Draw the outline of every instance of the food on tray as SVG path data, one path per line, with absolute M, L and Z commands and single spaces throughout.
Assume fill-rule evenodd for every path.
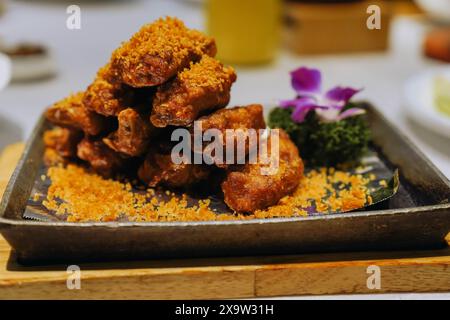
M 230 99 L 230 92 L 231 86 L 236 79 L 236 75 L 234 71 L 231 67 L 225 67 L 218 61 L 208 56 L 204 56 L 198 63 L 191 63 L 190 68 L 180 72 L 175 79 L 159 87 L 153 105 L 151 120 L 154 125 L 158 127 L 165 127 L 169 125 L 182 126 L 189 126 L 200 115 L 206 112 L 222 108 L 226 106 Z
M 321 84 L 321 74 L 319 70 L 302 67 L 291 73 L 292 86 L 298 95 L 293 99 L 281 101 L 280 107 L 273 109 L 269 116 L 269 126 L 273 128 L 283 128 L 299 148 L 302 157 L 308 165 L 316 166 L 320 165 L 331 166 L 347 162 L 357 162 L 367 150 L 370 139 L 370 131 L 363 116 L 365 111 L 349 101 L 359 90 L 348 87 L 335 87 L 329 90 L 324 94 L 320 92 Z
M 139 156 L 147 151 L 150 141 L 150 137 L 155 135 L 156 131 L 148 119 L 148 114 L 146 115 L 140 114 L 136 109 L 128 108 L 119 113 L 118 118 L 118 129 L 110 134 L 102 141 L 112 149 L 130 156 Z
M 62 155 L 58 153 L 58 151 L 52 148 L 45 148 L 44 151 L 43 160 L 45 165 L 50 167 L 51 166 L 55 166 L 68 163 L 68 158 L 63 157 Z
M 209 166 L 199 164 L 185 163 L 176 164 L 172 161 L 170 153 L 161 153 L 155 150 L 150 150 L 140 168 L 139 167 L 138 175 L 141 180 L 145 182 L 148 186 L 153 187 L 160 185 L 171 187 L 185 187 L 204 181 L 209 177 L 212 170 Z
M 114 76 L 111 71 L 110 64 L 108 64 L 99 70 L 95 79 L 91 85 L 87 89 L 83 98 L 83 102 L 86 108 L 94 112 L 107 116 L 115 116 L 121 111 L 129 107 L 133 106 L 133 90 L 124 84 L 113 81 Z
M 199 61 L 204 55 L 215 56 L 217 50 L 214 40 L 195 30 L 191 30 L 186 27 L 183 22 L 175 18 L 168 17 L 163 19 L 162 18 L 151 24 L 143 26 L 140 31 L 133 35 L 131 39 L 125 43 L 113 53 L 111 63 L 113 68 L 122 82 L 134 87 L 143 87 L 159 85 L 164 83 L 181 71 L 189 66 L 191 62 Z
M 275 108 L 271 113 L 269 117 L 269 126 L 272 127 L 285 129 L 299 148 L 302 157 L 308 165 L 335 165 L 347 162 L 358 161 L 362 155 L 366 152 L 370 138 L 370 132 L 366 122 L 362 117 L 357 116 L 334 122 L 322 122 L 316 117 L 314 113 L 310 113 L 302 123 L 297 123 L 291 120 L 292 111 L 288 109 Z
M 234 163 L 241 163 L 241 161 L 245 161 L 245 158 L 249 152 L 248 143 L 245 144 L 245 150 L 237 150 L 238 143 L 238 139 L 242 139 L 245 140 L 248 135 L 248 129 L 253 129 L 257 130 L 266 128 L 266 126 L 263 114 L 263 107 L 257 104 L 247 106 L 222 109 L 215 112 L 210 115 L 199 118 L 197 123 L 201 126 L 201 132 L 203 133 L 211 129 L 216 129 L 220 131 L 224 148 L 223 153 L 225 160 L 227 159 L 226 148 L 228 142 L 231 142 L 235 146 L 232 159 Z M 219 167 L 227 167 L 226 163 L 217 163 L 214 158 L 212 161 Z M 254 132 L 257 140 L 259 137 L 258 132 Z M 239 131 L 227 131 L 231 129 L 232 130 L 241 130 Z M 242 159 L 237 156 L 241 155 Z
M 292 73 L 292 81 L 298 97 L 282 103 L 282 107 L 275 110 L 270 116 L 271 125 L 283 129 L 267 129 L 262 108 L 259 104 L 228 108 L 231 88 L 236 79 L 235 71 L 214 58 L 216 51 L 214 40 L 194 30 L 187 29 L 182 22 L 174 18 L 164 18 L 144 27 L 112 54 L 110 61 L 100 70 L 85 92 L 74 94 L 50 107 L 46 113 L 47 119 L 57 126 L 43 135 L 46 146 L 45 157 L 51 182 L 44 205 L 49 211 L 68 215 L 68 221 L 111 221 L 121 219 L 136 221 L 168 221 L 242 219 L 306 215 L 312 212 L 340 212 L 355 209 L 371 203 L 369 184 L 371 180 L 360 175 L 328 170 L 313 170 L 306 173 L 297 146 L 312 164 L 322 156 L 326 164 L 357 159 L 367 144 L 366 127 L 357 128 L 353 122 L 365 111 L 348 103 L 358 89 L 336 87 L 324 94 L 320 93 L 320 72 L 302 67 Z
M 51 130 L 45 132 L 43 137 L 45 146 L 56 151 L 61 157 L 70 158 L 75 157 L 77 152 L 77 146 L 83 136 L 82 132 L 78 130 L 74 129 L 56 127 Z
M 225 131 L 228 129 L 234 129 L 232 130 L 240 129 L 244 130 L 249 129 L 264 129 L 266 126 L 263 114 L 263 107 L 259 104 L 253 104 L 245 106 L 236 106 L 236 107 L 219 110 L 211 114 L 198 119 L 201 123 L 201 127 L 203 132 L 210 129 L 217 129 L 225 135 Z
M 73 94 L 51 106 L 46 112 L 46 116 L 48 120 L 57 125 L 83 130 L 86 134 L 93 135 L 97 135 L 106 129 L 108 124 L 107 119 L 100 115 L 90 111 L 83 105 L 83 99 L 84 93 L 80 91 L 79 93 Z
M 234 210 L 240 212 L 252 212 L 266 208 L 277 203 L 281 198 L 292 193 L 298 185 L 303 175 L 303 164 L 298 152 L 297 148 L 284 131 L 280 130 L 278 142 L 279 148 L 279 155 L 275 156 L 269 154 L 270 159 L 268 164 L 263 164 L 261 161 L 256 164 L 247 163 L 234 169 L 229 169 L 226 178 L 222 184 L 222 189 L 224 193 L 224 200 L 227 205 Z M 263 166 L 269 169 L 275 161 L 278 162 L 275 174 L 268 174 L 264 175 L 261 167 Z M 269 137 L 268 150 L 272 150 L 270 144 L 274 142 Z
M 44 207 L 58 215 L 68 215 L 67 220 L 75 222 L 98 221 L 116 221 L 124 218 L 129 221 L 152 221 L 156 222 L 171 221 L 243 220 L 282 217 L 308 216 L 311 212 L 326 213 L 344 212 L 360 208 L 372 203 L 369 185 L 374 177 L 373 175 L 365 176 L 342 171 L 331 168 L 323 168 L 306 173 L 293 193 L 283 198 L 275 205 L 263 210 L 258 210 L 250 214 L 231 213 L 215 209 L 210 199 L 204 199 L 196 200 L 194 205 L 190 204 L 187 194 L 176 194 L 172 192 L 159 193 L 152 189 L 142 192 L 136 192 L 129 183 L 103 178 L 87 171 L 84 168 L 70 164 L 64 167 L 60 166 L 50 167 L 48 171 L 48 177 L 51 181 L 50 187 L 42 200 Z M 382 180 L 377 183 L 386 182 Z
M 450 80 L 446 78 L 442 77 L 435 78 L 434 87 L 435 103 L 438 110 L 443 113 L 449 116 L 450 116 Z
M 100 140 L 95 140 L 91 138 L 84 138 L 78 145 L 77 152 L 77 156 L 81 159 L 87 161 L 93 169 L 101 175 L 107 177 L 112 177 L 116 173 L 123 169 L 126 164 L 125 158 L 118 153 L 108 147 L 105 143 Z

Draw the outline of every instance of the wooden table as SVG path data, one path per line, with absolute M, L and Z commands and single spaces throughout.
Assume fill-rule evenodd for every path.
M 180 299 L 241 298 L 315 294 L 378 293 L 387 292 L 431 292 L 450 291 L 450 248 L 424 251 L 338 253 L 259 257 L 169 260 L 85 264 L 81 264 L 81 290 L 67 290 L 67 265 L 57 265 L 37 267 L 24 267 L 17 264 L 10 247 L 4 239 L 0 236 L 0 299 L 95 299 Z M 23 148 L 21 143 L 6 148 L 0 159 L 0 193 L 5 185 Z M 381 289 L 368 289 L 367 284 L 368 275 L 367 268 L 372 265 L 379 266 L 381 273 Z

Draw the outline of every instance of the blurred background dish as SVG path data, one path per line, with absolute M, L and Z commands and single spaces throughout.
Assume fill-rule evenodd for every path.
M 446 116 L 450 117 L 450 78 L 443 76 L 437 76 L 434 80 L 433 86 L 434 90 L 434 101 L 436 105 L 437 110 Z
M 37 80 L 53 76 L 56 72 L 56 66 L 49 52 L 44 46 L 30 43 L 21 43 L 12 47 L 7 47 L 0 50 L 10 58 L 12 67 L 11 74 L 12 81 L 16 82 L 21 81 L 28 81 Z
M 0 53 L 0 91 L 5 87 L 6 87 L 10 80 L 11 74 L 11 63 L 9 58 L 5 55 Z
M 446 23 L 450 24 L 450 0 L 415 0 L 416 3 L 433 19 L 437 21 Z
M 431 58 L 439 60 L 446 62 L 450 62 L 450 28 L 437 28 L 432 30 L 426 35 L 424 43 L 424 51 L 425 55 Z
M 404 107 L 406 112 L 415 122 L 436 133 L 450 138 L 450 68 L 439 70 L 435 70 L 423 73 L 416 76 L 407 81 L 404 91 Z

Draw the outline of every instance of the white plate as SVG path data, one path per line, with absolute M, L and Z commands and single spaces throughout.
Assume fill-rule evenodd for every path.
M 10 60 L 7 56 L 0 53 L 0 91 L 9 83 L 11 76 L 11 64 Z
M 415 0 L 418 5 L 433 19 L 440 22 L 446 23 L 450 23 L 450 0 Z
M 416 76 L 408 80 L 404 89 L 404 94 L 405 104 L 404 102 L 405 111 L 418 123 L 432 131 L 438 134 L 446 136 L 450 138 L 450 116 L 438 111 L 434 102 L 433 82 L 436 77 L 441 76 L 450 79 L 450 68 L 442 68 L 438 71 L 430 71 Z
M 11 59 L 12 63 L 12 81 L 26 81 L 35 80 L 52 76 L 56 73 L 56 67 L 53 59 L 51 55 L 47 53 L 44 54 L 15 57 Z

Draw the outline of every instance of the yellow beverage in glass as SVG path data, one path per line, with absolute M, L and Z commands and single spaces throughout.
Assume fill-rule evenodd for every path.
M 274 58 L 279 45 L 279 32 L 281 5 L 281 0 L 207 0 L 207 26 L 209 34 L 215 38 L 218 46 L 218 58 L 226 62 L 240 64 L 255 64 L 269 62 Z

